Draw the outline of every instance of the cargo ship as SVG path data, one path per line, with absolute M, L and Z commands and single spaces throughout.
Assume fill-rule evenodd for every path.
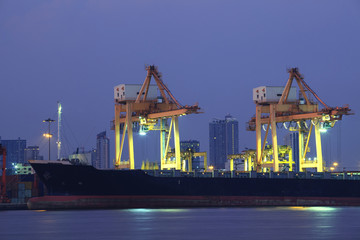
M 320 130 L 330 128 L 345 115 L 352 115 L 351 110 L 348 106 L 340 107 L 328 107 L 305 82 L 297 68 L 288 69 L 290 75 L 286 87 L 261 87 L 253 89 L 253 99 L 256 104 L 256 114 L 247 124 L 247 130 L 256 132 L 256 157 L 248 158 L 243 172 L 214 170 L 210 171 L 193 171 L 190 156 L 186 169 L 181 166 L 182 162 L 188 155 L 181 157 L 178 117 L 185 115 L 201 113 L 197 104 L 190 106 L 182 106 L 175 98 L 161 78 L 156 66 L 146 66 L 147 76 L 142 85 L 122 84 L 114 87 L 115 116 L 112 127 L 115 132 L 115 169 L 101 170 L 90 166 L 74 165 L 66 161 L 30 161 L 31 165 L 47 188 L 48 196 L 33 198 L 28 201 L 28 208 L 34 209 L 126 208 L 213 207 L 264 206 L 360 206 L 360 175 L 356 172 L 324 172 L 324 165 L 322 155 Z M 161 168 L 175 170 L 135 170 L 133 129 L 135 125 L 139 126 L 140 135 L 152 130 L 160 130 L 161 160 Z M 286 124 L 296 123 L 299 136 L 298 151 L 301 157 L 297 165 L 292 159 L 290 150 L 280 164 L 276 130 L 278 124 Z M 306 154 L 309 150 L 308 145 L 313 127 L 315 136 L 317 161 L 311 162 L 306 161 Z M 174 137 L 174 164 L 168 164 L 164 160 L 171 158 L 169 148 L 171 133 Z M 128 139 L 129 161 L 121 161 L 126 135 Z M 266 148 L 266 138 L 271 128 L 272 148 Z M 295 78 L 300 90 L 298 99 L 295 88 L 290 86 Z M 272 150 L 272 164 L 265 155 L 265 150 Z M 261 130 L 267 124 L 264 141 L 262 141 Z M 319 104 L 308 97 L 308 92 L 319 102 Z M 285 172 L 280 171 L 280 166 L 290 168 Z M 156 85 L 149 84 L 152 77 L 156 80 Z M 300 172 L 291 171 L 295 164 Z M 162 96 L 157 96 L 157 87 Z M 319 109 L 320 102 L 325 108 Z M 308 169 L 315 172 L 303 172 Z M 167 119 L 171 120 L 167 126 Z M 204 160 L 205 170 L 207 165 Z
M 130 208 L 174 208 L 197 207 L 231 207 L 254 206 L 360 206 L 360 172 L 321 173 L 287 172 L 275 172 L 265 173 L 232 171 L 228 172 L 222 171 L 200 172 L 184 172 L 173 170 L 102 170 L 89 166 L 73 165 L 66 161 L 47 161 L 31 160 L 31 165 L 47 188 L 48 195 L 43 197 L 31 198 L 28 202 L 29 209 L 55 209 Z

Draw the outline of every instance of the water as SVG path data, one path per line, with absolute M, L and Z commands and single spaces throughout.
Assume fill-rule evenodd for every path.
M 64 239 L 151 239 L 214 239 L 218 240 L 227 239 L 314 239 L 360 239 L 360 207 L 305 207 L 276 207 L 272 208 L 214 208 L 192 209 L 143 209 L 121 210 L 93 210 L 69 211 L 0 211 L 0 240 L 30 240 L 34 239 L 38 240 L 47 239 L 55 240 Z

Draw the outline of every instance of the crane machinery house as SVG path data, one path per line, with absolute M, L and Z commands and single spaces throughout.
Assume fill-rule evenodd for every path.
M 257 104 L 277 103 L 280 99 L 284 90 L 284 87 L 270 86 L 259 86 L 261 87 L 254 88 L 253 91 L 253 101 Z M 287 102 L 296 102 L 297 100 L 297 92 L 296 87 L 291 87 L 287 100 Z
M 114 87 L 114 99 L 119 102 L 121 101 L 132 100 L 136 100 L 137 96 L 138 96 L 142 86 L 142 84 L 121 84 Z M 146 100 L 157 100 L 157 86 L 155 85 L 150 85 L 148 91 L 146 98 Z M 143 91 L 142 95 L 146 94 Z

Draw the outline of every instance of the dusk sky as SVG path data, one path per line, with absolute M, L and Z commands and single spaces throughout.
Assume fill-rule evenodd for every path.
M 47 141 L 42 136 L 48 126 L 41 121 L 49 117 L 56 119 L 57 100 L 62 102 L 64 121 L 64 154 L 72 153 L 76 148 L 84 146 L 87 151 L 95 146 L 96 134 L 106 129 L 111 141 L 111 154 L 114 158 L 114 133 L 109 128 L 114 115 L 113 87 L 121 83 L 142 84 L 146 75 L 144 64 L 153 64 L 158 66 L 164 81 L 177 99 L 184 105 L 191 105 L 198 102 L 204 114 L 180 117 L 180 140 L 199 140 L 203 151 L 208 151 L 209 143 L 208 137 L 209 121 L 214 118 L 222 118 L 229 113 L 239 120 L 240 149 L 255 148 L 255 132 L 247 132 L 244 125 L 255 113 L 255 105 L 252 100 L 252 89 L 259 86 L 285 86 L 288 77 L 287 68 L 298 67 L 312 89 L 330 106 L 349 104 L 355 115 L 345 116 L 342 122 L 323 136 L 323 153 L 326 161 L 340 161 L 343 168 L 360 169 L 359 145 L 360 129 L 360 0 L 338 1 L 267 1 L 222 1 L 216 0 L 148 1 L 109 1 L 26 0 L 20 1 L 0 0 L 0 100 L 1 104 L 0 135 L 2 139 L 27 139 L 27 145 L 39 145 L 41 153 L 47 159 Z M 136 137 L 135 152 L 136 164 L 138 168 L 144 158 L 154 161 L 159 153 L 158 132 L 145 137 Z M 55 140 L 53 140 L 52 157 L 56 158 Z M 56 124 L 52 124 L 52 132 L 56 134 Z M 315 147 L 308 156 L 315 155 Z

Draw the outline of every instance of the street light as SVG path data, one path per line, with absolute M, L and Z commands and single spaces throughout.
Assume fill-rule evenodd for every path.
M 338 164 L 337 162 L 333 162 L 332 166 L 330 168 L 331 171 L 333 171 L 337 168 Z
M 52 136 L 52 134 L 50 132 L 50 126 L 51 122 L 55 122 L 56 121 L 49 118 L 45 120 L 43 120 L 43 122 L 47 122 L 48 124 L 48 133 L 43 134 L 43 136 L 49 139 L 49 145 L 48 158 L 50 161 L 50 140 Z

